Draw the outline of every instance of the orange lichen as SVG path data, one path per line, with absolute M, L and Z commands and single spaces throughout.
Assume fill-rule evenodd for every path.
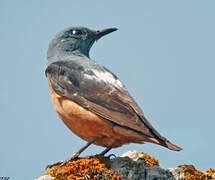
M 68 162 L 66 165 L 62 166 L 53 166 L 50 170 L 45 173 L 45 175 L 51 175 L 51 176 L 56 178 L 56 180 L 63 180 L 65 179 L 70 180 L 75 179 L 79 180 L 83 180 L 87 179 L 87 180 L 91 179 L 95 180 L 100 179 L 106 180 L 104 179 L 120 180 L 123 178 L 116 172 L 110 170 L 106 168 L 105 164 L 101 163 L 102 162 L 98 159 L 100 158 L 83 158 L 75 161 Z
M 215 169 L 211 168 L 208 170 L 206 170 L 207 175 L 211 177 L 214 175 L 215 175 Z M 214 179 L 215 179 L 215 178 L 214 177 Z
M 153 157 L 152 157 L 147 154 L 142 152 L 138 152 L 138 156 L 141 158 L 144 158 L 146 165 L 147 166 L 151 167 L 152 166 L 159 166 L 159 161 Z
M 184 170 L 185 178 L 185 180 L 213 180 L 212 178 L 212 174 L 213 175 L 215 174 L 215 170 L 212 168 L 211 168 L 204 173 L 195 169 L 196 168 L 192 165 L 181 165 L 183 166 L 179 166 Z
M 203 172 L 196 170 L 194 166 L 192 165 L 181 165 L 183 166 L 179 166 L 184 170 L 185 178 L 185 180 L 198 180 L 205 179 L 206 177 L 206 176 Z

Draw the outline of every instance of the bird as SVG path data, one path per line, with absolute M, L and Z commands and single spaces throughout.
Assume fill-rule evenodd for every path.
M 146 118 L 141 109 L 129 93 L 125 86 L 114 73 L 94 60 L 90 58 L 89 53 L 93 44 L 104 36 L 119 29 L 113 27 L 100 30 L 93 30 L 86 27 L 79 26 L 75 27 L 69 27 L 57 33 L 51 41 L 48 48 L 45 74 L 47 78 L 50 91 L 51 98 L 56 111 L 60 118 L 72 132 L 88 143 L 70 158 L 64 161 L 60 161 L 54 164 L 63 165 L 67 162 L 78 158 L 81 153 L 91 144 L 95 144 L 106 148 L 101 154 L 103 155 L 113 148 L 119 147 L 125 144 L 134 143 L 142 144 L 145 142 L 154 143 L 175 151 L 180 151 L 182 148 L 172 143 L 160 134 L 151 124 Z

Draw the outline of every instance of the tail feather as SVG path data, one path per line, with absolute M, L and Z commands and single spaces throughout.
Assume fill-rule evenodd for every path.
M 154 138 L 149 138 L 149 142 L 157 144 L 165 147 L 171 150 L 178 151 L 180 151 L 184 149 L 174 144 L 167 140 L 163 141 L 158 140 Z
M 184 149 L 174 144 L 167 140 L 165 143 L 166 146 L 164 147 L 168 147 L 166 148 L 176 151 L 180 151 Z

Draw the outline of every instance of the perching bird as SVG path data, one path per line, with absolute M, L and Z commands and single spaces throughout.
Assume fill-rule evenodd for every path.
M 157 144 L 176 151 L 182 150 L 182 148 L 172 143 L 158 133 L 144 116 L 144 115 L 140 108 L 136 103 L 120 80 L 110 71 L 90 58 L 89 55 L 90 48 L 92 47 L 93 43 L 105 35 L 117 30 L 116 28 L 110 28 L 99 31 L 95 31 L 84 27 L 70 27 L 56 34 L 56 35 L 50 42 L 47 54 L 47 67 L 45 72 L 47 77 L 51 95 L 54 106 L 59 116 L 70 130 L 78 136 L 88 142 L 86 146 L 80 149 L 71 159 L 77 158 L 81 152 L 93 143 L 107 148 L 101 153 L 104 154 L 112 148 L 116 148 L 129 143 L 140 143 L 149 142 Z

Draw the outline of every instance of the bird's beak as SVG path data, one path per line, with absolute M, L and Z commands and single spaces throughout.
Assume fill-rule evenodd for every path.
M 96 32 L 96 38 L 95 39 L 97 40 L 104 36 L 105 35 L 106 35 L 119 29 L 115 28 L 106 28 L 108 29 L 98 30 Z

